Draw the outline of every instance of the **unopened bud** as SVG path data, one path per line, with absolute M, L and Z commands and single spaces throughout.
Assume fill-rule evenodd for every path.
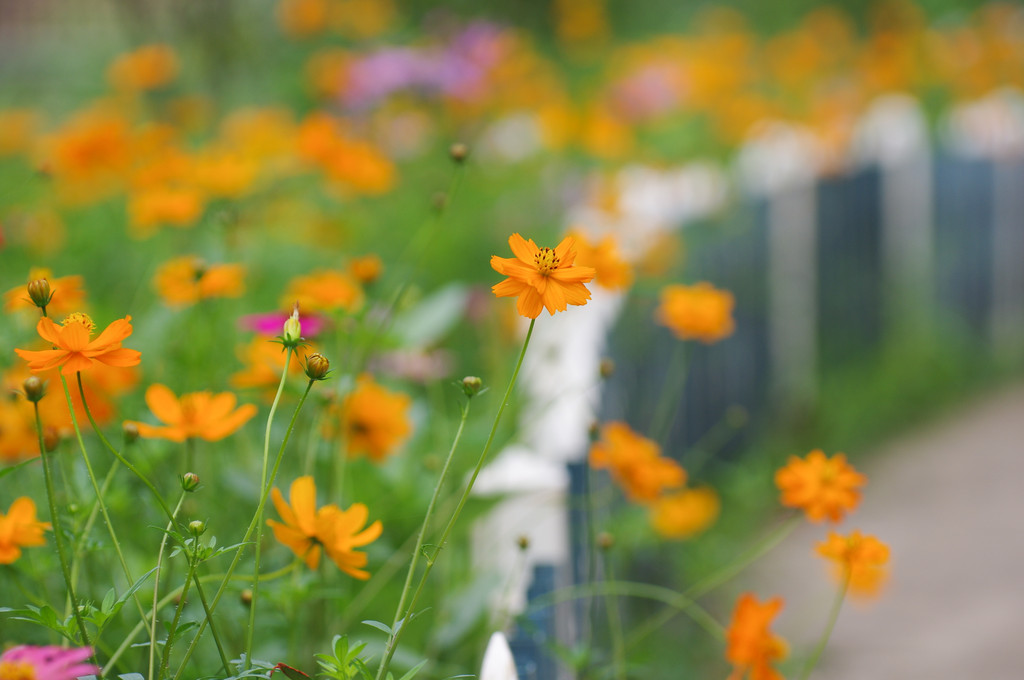
M 482 387 L 482 379 L 476 376 L 467 376 L 462 379 L 461 384 L 462 389 L 467 397 L 472 397 L 479 393 Z
M 449 149 L 449 154 L 452 160 L 458 163 L 463 163 L 467 157 L 469 152 L 467 145 L 463 143 L 459 142 L 451 145 Z
M 38 307 L 43 310 L 48 306 L 53 295 L 51 291 L 47 278 L 42 278 L 31 281 L 27 284 L 27 290 L 30 300 Z
M 609 358 L 604 358 L 600 360 L 599 369 L 600 378 L 606 379 L 612 376 L 615 371 L 615 362 Z
M 243 605 L 247 606 L 247 607 L 251 605 L 253 598 L 253 591 L 247 588 L 242 590 L 240 594 L 240 599 Z
M 184 492 L 194 492 L 197 488 L 200 482 L 199 476 L 193 472 L 188 472 L 180 477 L 181 486 Z
M 122 427 L 123 435 L 125 444 L 128 445 L 132 444 L 138 440 L 140 433 L 137 425 L 132 422 L 125 422 Z
M 299 307 L 296 301 L 292 313 L 286 321 L 283 328 L 282 339 L 287 347 L 289 345 L 293 347 L 297 345 L 301 339 L 301 325 L 299 319 Z
M 318 381 L 326 379 L 330 369 L 330 364 L 328 359 L 319 353 L 313 353 L 306 358 L 305 373 L 310 380 Z
M 52 426 L 45 426 L 43 432 L 43 441 L 44 447 L 47 452 L 52 452 L 57 448 L 60 442 L 60 435 L 58 429 Z
M 206 532 L 206 523 L 200 520 L 194 520 L 189 523 L 188 528 L 190 532 L 195 536 L 199 536 Z
M 530 540 L 528 536 L 524 535 L 520 535 L 517 540 L 517 544 L 520 550 L 524 551 L 528 549 L 530 544 Z
M 35 403 L 39 402 L 45 395 L 45 385 L 41 379 L 36 376 L 31 376 L 23 382 L 23 390 L 28 401 Z
M 601 532 L 597 537 L 597 546 L 604 551 L 610 550 L 614 545 L 615 541 L 613 535 L 607 532 Z

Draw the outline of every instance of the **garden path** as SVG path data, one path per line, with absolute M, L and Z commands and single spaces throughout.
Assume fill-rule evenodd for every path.
M 869 478 L 862 505 L 839 529 L 844 533 L 856 528 L 875 535 L 892 547 L 891 577 L 879 600 L 867 603 L 846 601 L 829 645 L 811 679 L 826 680 L 967 680 L 1018 680 L 1024 677 L 1024 385 L 976 400 L 948 417 L 889 442 L 860 465 Z M 821 558 L 812 553 L 812 546 L 827 534 L 823 526 L 804 524 L 757 566 L 748 583 L 755 583 L 760 598 L 781 593 L 787 603 L 774 628 L 789 639 L 795 655 L 805 658 L 825 623 L 835 590 Z

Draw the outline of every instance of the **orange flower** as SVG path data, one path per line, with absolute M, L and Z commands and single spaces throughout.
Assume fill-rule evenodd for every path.
M 121 55 L 114 60 L 107 72 L 108 79 L 115 88 L 125 91 L 143 91 L 161 88 L 176 79 L 179 67 L 177 57 L 173 49 L 167 45 L 155 44 L 141 47 L 133 51 Z
M 30 269 L 27 282 L 39 279 L 47 279 L 53 296 L 47 308 L 48 313 L 59 316 L 68 314 L 83 307 L 86 295 L 83 286 L 83 277 L 76 275 L 53 278 L 51 269 L 35 267 Z M 37 309 L 31 301 L 24 285 L 8 290 L 4 295 L 4 310 L 8 312 L 24 309 Z
M 845 456 L 840 453 L 828 459 L 821 450 L 814 450 L 804 459 L 791 455 L 787 465 L 775 472 L 775 483 L 782 493 L 781 502 L 784 506 L 803 509 L 809 521 L 819 522 L 826 518 L 833 522 L 840 522 L 845 511 L 854 511 L 860 500 L 860 494 L 856 489 L 866 484 L 867 479 L 846 462 Z
M 727 680 L 740 680 L 749 674 L 750 680 L 783 680 L 783 676 L 771 666 L 772 662 L 784 659 L 788 652 L 787 645 L 782 638 L 769 632 L 769 628 L 773 619 L 783 607 L 784 602 L 781 597 L 775 597 L 761 604 L 752 593 L 744 593 L 738 600 L 727 634 L 726 658 L 735 668 Z
M 710 488 L 700 488 L 696 489 L 687 489 L 663 496 L 655 501 L 651 513 L 651 522 L 656 532 L 663 537 L 671 539 L 687 539 L 702 533 L 717 519 L 720 509 L 720 501 L 716 492 Z
M 734 299 L 730 292 L 718 289 L 706 282 L 701 282 L 693 286 L 675 284 L 667 286 L 661 290 L 661 303 L 656 312 L 656 318 L 659 323 L 667 327 L 680 339 L 697 339 L 705 343 L 712 343 L 729 336 L 735 330 L 732 315 Z
M 118 112 L 98 108 L 77 115 L 53 134 L 42 141 L 42 167 L 56 179 L 61 196 L 74 203 L 87 203 L 102 199 L 121 186 L 132 162 L 132 136 L 128 121 Z
M 664 489 L 679 487 L 686 483 L 687 473 L 675 460 L 661 456 L 661 449 L 655 442 L 636 433 L 626 423 L 612 422 L 601 427 L 601 440 L 591 446 L 589 457 L 591 466 L 597 469 L 609 468 L 613 479 L 622 487 L 627 496 L 633 501 L 649 503 L 655 501 Z
M 180 228 L 189 228 L 195 225 L 204 210 L 204 200 L 200 192 L 194 188 L 182 187 L 158 186 L 134 193 L 129 200 L 128 209 L 132 234 L 138 237 L 146 237 L 152 235 L 158 226 L 170 226 Z
M 7 514 L 0 513 L 0 564 L 13 564 L 21 555 L 21 547 L 27 547 L 40 546 L 45 544 L 43 532 L 51 528 L 50 523 L 37 521 L 35 504 L 30 497 L 20 497 L 12 503 Z
M 277 13 L 279 25 L 284 33 L 294 38 L 303 38 L 317 34 L 325 30 L 328 23 L 330 7 L 327 0 L 280 0 Z
M 357 503 L 344 510 L 333 504 L 317 509 L 315 485 L 312 476 L 305 476 L 292 481 L 289 495 L 290 505 L 285 502 L 279 488 L 272 489 L 272 501 L 284 523 L 268 520 L 278 541 L 288 547 L 312 569 L 318 568 L 321 552 L 325 552 L 338 568 L 357 579 L 366 580 L 371 575 L 360 567 L 367 565 L 367 554 L 353 550 L 377 539 L 383 530 L 379 520 L 362 530 L 368 516 L 368 508 L 363 504 Z
M 140 351 L 120 347 L 121 342 L 132 333 L 131 316 L 115 320 L 95 340 L 88 339 L 96 327 L 91 318 L 83 313 L 70 313 L 59 326 L 47 317 L 40 318 L 37 324 L 37 331 L 41 337 L 54 345 L 55 349 L 35 351 L 15 349 L 16 353 L 27 362 L 34 373 L 62 366 L 61 372 L 67 376 L 92 368 L 96 361 L 112 366 L 124 367 L 137 365 L 141 359 Z
M 369 374 L 359 375 L 356 387 L 345 399 L 341 407 L 341 418 L 343 433 L 347 441 L 348 451 L 352 454 L 365 454 L 375 461 L 382 460 L 391 453 L 410 435 L 412 428 L 408 415 L 411 400 L 408 395 L 389 391 L 377 384 Z
M 215 394 L 207 391 L 184 394 L 179 398 L 166 386 L 154 383 L 146 390 L 145 399 L 151 411 L 166 427 L 153 426 L 138 422 L 130 421 L 137 426 L 142 437 L 166 439 L 177 442 L 196 437 L 209 441 L 216 441 L 231 435 L 256 414 L 256 405 L 244 404 L 236 409 L 236 396 L 229 392 Z
M 878 593 L 886 581 L 888 574 L 886 567 L 890 552 L 886 545 L 874 537 L 855 530 L 848 536 L 842 536 L 834 532 L 830 532 L 827 540 L 817 544 L 816 549 L 818 554 L 833 561 L 835 568 L 835 577 L 840 582 L 848 581 L 849 593 L 858 596 L 872 596 Z
M 286 293 L 282 298 L 282 307 L 289 307 L 297 301 L 302 311 L 330 311 L 341 309 L 351 312 L 358 310 L 363 304 L 364 297 L 362 289 L 349 275 L 338 271 L 320 270 L 308 275 L 297 277 L 291 281 Z
M 188 255 L 172 259 L 160 266 L 154 278 L 154 284 L 161 296 L 168 305 L 191 305 L 201 299 L 216 297 L 240 297 L 244 292 L 244 266 L 237 264 L 214 264 L 208 265 L 200 258 Z
M 579 265 L 593 268 L 596 272 L 594 280 L 596 284 L 610 290 L 621 290 L 629 287 L 633 281 L 633 272 L 631 266 L 620 256 L 615 240 L 608 235 L 596 244 L 590 243 L 580 232 L 570 232 L 569 236 L 576 240 L 577 255 L 576 261 Z
M 566 237 L 554 248 L 539 248 L 532 239 L 527 240 L 515 232 L 509 239 L 509 244 L 515 258 L 491 257 L 491 267 L 508 278 L 491 288 L 496 297 L 509 297 L 518 296 L 517 311 L 524 317 L 535 319 L 545 307 L 551 316 L 557 311 L 565 311 L 568 304 L 585 305 L 590 298 L 590 291 L 583 285 L 595 277 L 595 269 L 588 267 L 573 266 L 576 255 L 573 237 Z
M 23 400 L 17 399 L 0 398 L 0 462 L 13 462 L 34 457 L 39 455 L 39 448 L 38 439 L 35 427 L 34 412 L 31 404 Z
M 8 109 L 0 111 L 0 157 L 24 153 L 31 149 L 35 139 L 40 121 L 37 113 L 30 109 Z
M 238 355 L 242 362 L 246 364 L 246 368 L 233 374 L 230 380 L 231 384 L 238 388 L 276 388 L 284 365 L 286 354 L 281 345 L 274 342 L 273 338 L 266 336 L 255 336 L 249 344 L 239 348 Z M 293 373 L 301 373 L 303 364 L 301 353 L 316 351 L 311 347 L 305 347 L 293 352 L 289 371 Z
M 373 254 L 370 254 L 354 258 L 349 262 L 349 271 L 354 278 L 364 285 L 372 283 L 380 277 L 383 269 L 383 264 L 379 256 Z

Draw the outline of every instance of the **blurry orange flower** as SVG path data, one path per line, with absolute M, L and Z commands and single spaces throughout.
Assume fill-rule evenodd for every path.
M 4 396 L 0 396 L 0 462 L 14 462 L 39 455 L 39 449 L 38 438 L 35 427 L 34 412 L 31 404 L 21 399 Z M 45 403 L 46 399 L 39 403 Z
M 610 422 L 601 427 L 601 440 L 592 444 L 589 454 L 590 465 L 596 469 L 608 468 L 613 479 L 620 485 L 631 500 L 639 502 L 651 502 L 656 501 L 663 490 L 682 486 L 686 481 L 686 472 L 676 461 L 662 456 L 660 447 L 655 442 L 636 433 L 627 424 L 620 422 Z
M 726 659 L 735 667 L 727 680 L 742 680 L 745 676 L 753 680 L 783 680 L 783 676 L 770 665 L 774 662 L 784 659 L 788 653 L 787 645 L 782 638 L 770 632 L 769 628 L 773 620 L 784 605 L 782 597 L 775 597 L 761 604 L 752 593 L 744 593 L 738 600 L 727 633 Z
M 651 508 L 651 522 L 656 532 L 663 537 L 671 539 L 687 539 L 699 534 L 711 526 L 717 518 L 720 510 L 720 501 L 718 495 L 712 488 L 687 489 L 668 494 L 657 499 Z
M 63 198 L 76 203 L 86 203 L 102 199 L 121 186 L 133 160 L 133 138 L 128 122 L 121 113 L 103 109 L 93 109 L 79 114 L 43 141 L 42 148 L 42 168 L 54 177 Z
M 577 252 L 576 263 L 581 266 L 591 267 L 596 271 L 594 283 L 610 290 L 620 290 L 629 287 L 633 281 L 633 275 L 632 266 L 621 257 L 615 240 L 608 235 L 595 244 L 591 243 L 581 233 L 574 231 L 568 235 L 575 239 Z
M 775 472 L 775 482 L 782 494 L 781 502 L 784 506 L 802 509 L 810 521 L 819 522 L 826 518 L 833 522 L 839 522 L 846 511 L 853 511 L 861 500 L 858 488 L 866 485 L 867 479 L 847 463 L 845 455 L 840 452 L 828 459 L 821 450 L 813 450 L 803 459 L 791 455 L 787 465 Z
M 887 579 L 888 573 L 886 568 L 890 552 L 886 545 L 874 537 L 855 530 L 848 536 L 842 536 L 834 532 L 830 532 L 827 540 L 816 545 L 818 554 L 833 561 L 835 568 L 835 578 L 842 583 L 848 579 L 849 592 L 853 595 L 862 596 L 872 596 L 878 594 Z
M 154 278 L 154 284 L 164 301 L 170 305 L 191 305 L 201 299 L 217 297 L 238 298 L 244 293 L 244 267 L 239 264 L 207 264 L 200 258 L 186 255 L 166 262 L 158 269 Z
M 278 5 L 277 15 L 279 24 L 283 32 L 293 38 L 305 38 L 323 32 L 327 27 L 330 5 L 329 0 L 281 0 Z
M 27 282 L 39 279 L 46 279 L 49 284 L 52 297 L 47 308 L 48 313 L 58 316 L 65 315 L 82 308 L 85 302 L 84 282 L 82 277 L 77 275 L 54 278 L 50 269 L 44 268 L 31 268 Z M 37 309 L 31 301 L 24 285 L 10 289 L 4 295 L 4 311 L 9 312 L 22 309 Z
M 11 505 L 6 515 L 0 512 L 0 564 L 13 564 L 21 555 L 21 547 L 27 547 L 40 546 L 45 544 L 43 532 L 51 528 L 50 523 L 38 521 L 36 517 L 36 506 L 31 498 L 23 496 L 15 500 Z
M 7 109 L 0 111 L 0 157 L 24 153 L 30 149 L 34 140 L 39 122 L 39 115 L 31 109 Z
M 667 327 L 680 339 L 697 339 L 706 343 L 712 343 L 729 336 L 735 330 L 732 315 L 734 299 L 730 292 L 714 288 L 711 284 L 704 282 L 691 286 L 676 284 L 665 286 L 661 292 L 661 303 L 656 312 L 656 318 L 659 323 Z
M 380 461 L 393 452 L 411 433 L 412 427 L 408 414 L 411 400 L 408 395 L 389 391 L 377 384 L 368 373 L 358 376 L 356 387 L 344 400 L 341 406 L 341 420 L 343 433 L 350 454 L 365 454 L 375 461 Z
M 349 263 L 349 271 L 354 278 L 363 284 L 368 284 L 377 280 L 381 274 L 383 269 L 383 264 L 379 256 L 373 254 L 369 254 L 359 257 L 353 258 Z
M 177 77 L 179 66 L 176 54 L 170 46 L 158 44 L 141 47 L 133 51 L 120 55 L 110 66 L 107 73 L 108 80 L 115 88 L 125 91 L 143 91 L 157 89 L 169 84 Z
M 37 331 L 41 337 L 54 345 L 55 349 L 34 351 L 15 349 L 16 353 L 27 362 L 33 372 L 43 371 L 60 366 L 63 374 L 69 376 L 76 372 L 88 370 L 98 361 L 108 365 L 125 367 L 137 365 L 141 359 L 140 351 L 120 347 L 121 342 L 132 334 L 131 317 L 115 320 L 94 340 L 89 339 L 96 326 L 89 316 L 76 312 L 66 317 L 60 326 L 47 317 L 41 317 L 37 324 Z
M 186 228 L 194 226 L 204 210 L 204 199 L 196 188 L 161 186 L 137 192 L 129 198 L 128 210 L 132 232 L 136 236 L 145 237 L 154 233 L 156 227 L 167 226 Z
M 237 198 L 249 192 L 257 177 L 259 169 L 257 162 L 236 152 L 222 149 L 208 149 L 195 158 L 192 169 L 192 178 L 198 188 L 210 196 L 228 198 Z
M 348 52 L 342 49 L 327 49 L 316 53 L 307 61 L 305 69 L 307 83 L 309 87 L 317 97 L 324 99 L 333 99 L 339 96 L 343 88 L 347 65 L 350 58 Z
M 338 0 L 332 8 L 330 15 L 331 27 L 340 34 L 359 39 L 366 39 L 375 37 L 386 31 L 393 22 L 397 13 L 397 9 L 393 0 Z
M 550 315 L 567 309 L 567 304 L 584 305 L 591 296 L 584 284 L 594 278 L 595 270 L 589 267 L 573 266 L 576 255 L 574 238 L 565 237 L 556 248 L 539 248 L 532 239 L 527 240 L 515 232 L 509 239 L 509 244 L 515 258 L 491 257 L 491 267 L 499 273 L 509 277 L 491 288 L 496 297 L 518 297 L 517 310 L 521 316 L 534 319 L 546 308 Z
M 325 176 L 338 188 L 344 191 L 350 190 L 369 195 L 377 195 L 387 193 L 395 184 L 395 167 L 392 161 L 374 146 L 366 142 L 345 139 L 341 142 L 334 153 L 327 157 L 322 163 Z
M 360 580 L 367 580 L 371 574 L 361 568 L 367 564 L 367 554 L 353 549 L 370 543 L 378 538 L 383 530 L 379 520 L 362 529 L 368 517 L 368 508 L 363 504 L 357 503 L 344 510 L 333 504 L 316 509 L 316 484 L 311 476 L 305 476 L 292 481 L 289 496 L 290 504 L 285 502 L 279 488 L 272 489 L 272 501 L 283 523 L 272 520 L 267 521 L 278 541 L 288 547 L 312 569 L 317 569 L 322 551 L 344 572 Z
M 279 381 L 285 360 L 286 354 L 281 345 L 273 341 L 273 338 L 266 336 L 255 336 L 248 344 L 238 349 L 238 355 L 241 361 L 246 364 L 246 368 L 233 374 L 230 380 L 231 384 L 238 388 L 275 388 Z M 289 370 L 292 374 L 302 372 L 302 355 L 306 352 L 316 351 L 311 347 L 305 347 L 293 352 Z
M 308 275 L 297 277 L 291 281 L 286 293 L 282 298 L 282 307 L 288 307 L 297 301 L 303 312 L 318 311 L 330 311 L 341 309 L 350 312 L 358 310 L 363 304 L 364 294 L 359 285 L 348 275 L 340 271 L 328 270 L 320 270 Z
M 154 383 L 146 390 L 145 399 L 150 411 L 167 426 L 161 427 L 130 421 L 138 427 L 140 435 L 145 438 L 158 438 L 178 442 L 198 437 L 208 441 L 217 441 L 231 435 L 256 414 L 256 405 L 245 404 L 235 409 L 237 401 L 234 393 L 226 392 L 216 394 L 206 391 L 184 394 L 179 398 L 166 386 Z

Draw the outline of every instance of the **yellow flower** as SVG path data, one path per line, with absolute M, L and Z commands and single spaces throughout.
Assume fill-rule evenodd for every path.
M 410 435 L 412 428 L 408 415 L 411 400 L 408 395 L 389 391 L 377 384 L 368 373 L 358 377 L 356 387 L 345 399 L 341 407 L 341 418 L 343 434 L 347 441 L 348 451 L 352 454 L 365 454 L 375 461 L 380 461 L 390 454 Z
M 287 546 L 312 569 L 317 569 L 322 551 L 343 571 L 357 579 L 366 580 L 371 575 L 360 567 L 367 566 L 367 554 L 353 549 L 368 544 L 380 536 L 383 528 L 379 520 L 363 529 L 368 517 L 368 508 L 363 504 L 357 503 L 344 510 L 333 504 L 316 509 L 316 484 L 311 476 L 304 476 L 293 481 L 289 495 L 290 504 L 285 502 L 278 488 L 272 490 L 272 501 L 283 522 L 268 520 L 278 541 Z
M 866 484 L 867 478 L 848 464 L 844 455 L 840 453 L 828 459 L 820 449 L 809 452 L 805 460 L 792 455 L 786 465 L 775 473 L 775 482 L 782 494 L 781 502 L 784 506 L 802 509 L 810 521 L 819 522 L 826 518 L 833 522 L 839 522 L 846 511 L 853 511 L 860 502 L 859 488 Z
M 595 469 L 608 468 L 613 479 L 620 485 L 630 500 L 649 503 L 657 500 L 663 490 L 682 486 L 686 481 L 686 472 L 675 460 L 661 456 L 661 449 L 655 442 L 636 433 L 623 422 L 610 422 L 601 428 L 601 440 L 591 446 L 589 457 L 590 463 Z
M 30 497 L 20 497 L 12 503 L 6 515 L 0 512 L 0 564 L 11 564 L 21 556 L 21 547 L 28 547 L 45 545 L 43 531 L 52 528 L 49 522 L 41 522 L 36 519 L 36 506 Z
M 686 489 L 660 497 L 651 507 L 651 522 L 656 532 L 663 537 L 671 539 L 687 539 L 702 533 L 717 519 L 720 509 L 720 500 L 714 489 L 706 488 Z
M 527 240 L 515 232 L 509 239 L 509 244 L 515 258 L 491 257 L 491 267 L 508 278 L 491 288 L 497 297 L 517 297 L 517 311 L 524 317 L 535 319 L 545 307 L 551 316 L 557 311 L 565 311 L 568 304 L 584 306 L 591 296 L 584 284 L 594 278 L 595 270 L 589 267 L 573 266 L 576 255 L 573 238 L 567 237 L 554 248 L 539 248 L 532 239 Z
M 667 327 L 680 339 L 696 339 L 706 343 L 712 343 L 729 336 L 735 330 L 732 315 L 734 299 L 730 292 L 714 288 L 710 283 L 701 282 L 693 286 L 675 284 L 667 286 L 661 290 L 661 303 L 656 312 L 656 318 L 659 323 Z
M 849 592 L 856 596 L 872 596 L 878 594 L 887 579 L 888 573 L 886 568 L 890 552 L 886 545 L 873 536 L 865 535 L 855 530 L 848 536 L 842 536 L 834 532 L 830 532 L 827 540 L 818 544 L 816 548 L 818 554 L 833 561 L 835 568 L 835 577 L 840 582 L 848 581 Z

